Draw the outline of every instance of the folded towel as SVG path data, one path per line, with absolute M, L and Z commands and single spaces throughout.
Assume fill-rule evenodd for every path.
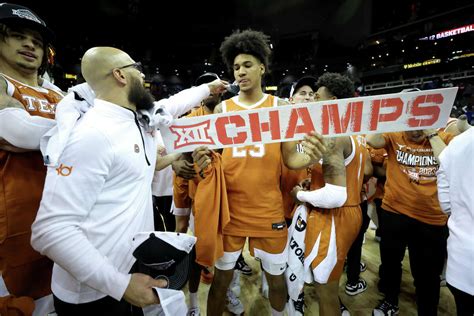
M 47 132 L 40 140 L 40 148 L 43 155 L 44 162 L 46 166 L 54 167 L 58 167 L 58 161 L 66 145 L 72 130 L 79 118 L 93 106 L 95 95 L 94 93 L 87 83 L 82 83 L 69 89 L 68 93 L 65 98 L 58 103 L 56 109 L 56 126 Z

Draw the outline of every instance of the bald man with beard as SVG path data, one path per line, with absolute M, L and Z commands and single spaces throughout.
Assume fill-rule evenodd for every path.
M 45 187 L 37 217 L 32 226 L 32 247 L 55 261 L 53 270 L 52 287 L 57 315 L 131 315 L 131 305 L 142 307 L 159 302 L 151 287 L 167 286 L 164 280 L 155 280 L 146 275 L 132 272 L 135 261 L 130 244 L 132 238 L 137 232 L 153 230 L 151 183 L 157 157 L 157 144 L 153 132 L 148 132 L 138 121 L 137 111 L 153 108 L 153 98 L 143 87 L 144 75 L 141 71 L 141 66 L 126 53 L 118 49 L 109 47 L 96 47 L 88 50 L 82 58 L 82 71 L 84 77 L 97 96 L 93 106 L 75 125 L 58 163 L 59 168 L 48 168 Z

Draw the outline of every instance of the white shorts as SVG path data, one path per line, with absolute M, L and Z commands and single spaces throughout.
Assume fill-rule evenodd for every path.
M 251 255 L 260 260 L 262 264 L 263 270 L 272 275 L 281 275 L 286 271 L 288 257 L 286 245 L 286 237 L 281 238 L 249 237 L 249 248 Z M 221 270 L 230 270 L 234 269 L 237 261 L 241 253 L 247 238 L 246 237 L 232 236 L 224 235 L 224 249 L 229 251 L 224 251 L 224 255 L 215 262 L 215 267 Z

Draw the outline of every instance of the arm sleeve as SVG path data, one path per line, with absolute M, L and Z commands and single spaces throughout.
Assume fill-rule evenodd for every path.
M 43 195 L 36 219 L 32 226 L 32 232 L 31 243 L 34 249 L 47 256 L 81 282 L 118 300 L 121 299 L 130 281 L 130 275 L 119 272 L 115 266 L 109 262 L 107 258 L 98 251 L 86 236 L 81 226 L 91 211 L 109 175 L 114 156 L 110 142 L 93 128 L 92 128 L 78 136 L 72 137 L 62 156 L 60 169 L 48 168 Z
M 325 208 L 328 209 L 335 208 L 343 206 L 347 198 L 347 192 L 346 187 L 342 186 L 334 185 L 327 183 L 323 188 L 311 191 L 299 191 L 297 194 L 297 198 L 302 202 L 310 203 L 315 207 Z
M 26 110 L 17 108 L 6 108 L 0 111 L 0 138 L 4 139 L 13 146 L 24 149 L 38 150 L 40 147 L 40 140 L 43 135 L 57 124 L 54 120 L 37 116 L 30 115 Z
M 200 102 L 210 95 L 210 90 L 206 83 L 201 85 L 184 90 L 174 95 L 169 98 L 160 100 L 156 102 L 159 106 L 164 107 L 174 118 L 178 118 L 200 104 Z
M 442 210 L 447 214 L 451 214 L 451 207 L 449 190 L 448 171 L 447 164 L 443 162 L 448 158 L 445 156 L 446 150 L 441 153 L 439 158 L 440 166 L 437 172 L 437 177 L 438 197 L 440 204 Z

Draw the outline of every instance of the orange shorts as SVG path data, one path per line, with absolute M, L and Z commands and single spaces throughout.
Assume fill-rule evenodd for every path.
M 236 263 L 241 253 L 247 239 L 249 240 L 249 250 L 251 255 L 260 260 L 265 271 L 273 275 L 280 275 L 285 271 L 288 257 L 286 245 L 287 245 L 287 237 L 247 237 L 224 235 L 223 241 L 224 243 L 224 255 L 218 259 L 215 265 L 219 270 L 229 270 L 234 269 Z
M 308 214 L 307 227 L 305 242 L 306 247 L 305 252 L 305 260 L 311 261 L 312 280 L 305 279 L 305 282 L 310 283 L 315 281 L 321 284 L 337 280 L 341 277 L 345 260 L 348 252 L 359 232 L 362 222 L 362 214 L 359 206 L 347 206 L 324 212 L 313 210 Z

